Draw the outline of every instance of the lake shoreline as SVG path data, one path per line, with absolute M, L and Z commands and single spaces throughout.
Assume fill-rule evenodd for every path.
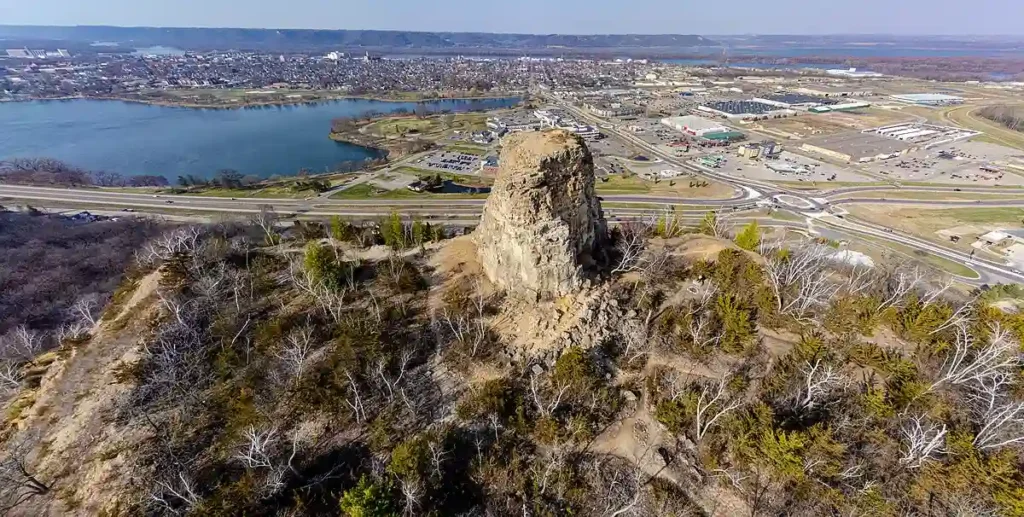
M 162 176 L 173 182 L 180 177 L 211 178 L 220 170 L 230 170 L 259 178 L 294 175 L 299 171 L 318 173 L 350 169 L 368 160 L 379 160 L 387 150 L 392 160 L 397 150 L 384 141 L 358 139 L 347 144 L 328 137 L 333 123 L 338 118 L 364 120 L 371 111 L 386 116 L 416 112 L 436 114 L 510 108 L 520 102 L 520 96 L 470 101 L 444 100 L 424 103 L 404 102 L 380 102 L 357 99 L 344 99 L 277 109 L 190 109 L 111 100 L 72 98 L 57 102 L 0 102 L 0 155 L 0 160 L 46 158 L 60 161 L 84 170 L 132 176 Z
M 368 95 L 341 95 L 323 99 L 286 99 L 261 102 L 250 102 L 231 105 L 194 103 L 189 102 L 160 99 L 144 99 L 121 96 L 110 96 L 80 95 L 56 97 L 33 97 L 9 99 L 0 99 L 0 103 L 49 102 L 80 100 L 109 101 L 114 101 L 164 107 L 194 109 L 237 110 L 241 109 L 286 106 L 315 105 L 347 100 L 361 100 L 377 102 L 406 103 L 412 103 L 417 104 L 444 101 L 463 101 L 488 100 L 512 98 L 523 98 L 523 93 L 510 92 L 501 94 L 490 94 L 472 97 L 468 96 L 446 97 L 428 97 L 415 100 Z

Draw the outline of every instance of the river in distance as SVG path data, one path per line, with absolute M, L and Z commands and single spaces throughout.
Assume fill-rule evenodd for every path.
M 372 111 L 387 113 L 403 109 L 411 112 L 417 108 L 435 112 L 447 110 L 454 112 L 511 107 L 518 103 L 518 98 L 443 100 L 418 103 L 349 99 L 310 104 L 223 110 L 167 107 L 117 101 L 85 100 L 15 102 L 0 103 L 0 159 L 50 157 L 89 170 L 101 170 L 130 175 L 163 175 L 173 182 L 179 175 L 210 177 L 223 168 L 263 177 L 294 174 L 304 168 L 318 173 L 329 170 L 341 163 L 376 157 L 375 151 L 358 146 L 336 142 L 328 138 L 332 118 L 360 115 Z

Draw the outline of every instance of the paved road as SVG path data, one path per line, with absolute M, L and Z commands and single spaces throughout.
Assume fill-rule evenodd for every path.
M 877 198 L 846 198 L 828 201 L 831 205 L 854 204 L 871 204 L 886 203 L 894 205 L 916 205 L 946 207 L 1024 207 L 1024 195 L 1021 199 L 993 200 L 978 200 L 974 201 L 966 200 L 927 200 L 919 199 L 887 198 L 883 197 Z
M 955 261 L 979 273 L 980 279 L 962 279 L 969 283 L 975 284 L 999 281 L 1024 282 L 1024 275 L 1005 265 L 985 260 L 976 260 L 963 253 L 928 242 L 918 238 L 894 232 L 890 229 L 876 226 L 852 218 L 840 219 L 827 215 L 821 210 L 826 207 L 817 200 L 826 195 L 889 189 L 885 186 L 836 189 L 826 193 L 816 193 L 785 188 L 777 185 L 722 174 L 712 169 L 681 161 L 675 157 L 663 152 L 632 134 L 608 127 L 606 122 L 557 99 L 549 99 L 580 118 L 603 127 L 607 131 L 662 159 L 666 162 L 722 182 L 757 193 L 757 197 L 773 198 L 795 213 L 824 222 L 829 219 L 833 220 L 826 223 L 834 229 L 873 236 Z M 927 206 L 1024 206 L 1024 201 L 1008 200 L 951 201 L 911 200 L 899 199 L 891 202 Z M 825 200 L 830 204 L 879 203 L 884 199 L 857 198 L 852 200 Z M 984 193 L 1005 192 L 1001 189 L 990 190 L 984 187 L 961 187 L 960 191 Z M 799 199 L 802 203 L 786 202 L 784 197 L 779 199 L 780 193 Z M 923 191 L 947 192 L 943 187 L 929 188 Z M 917 189 L 902 187 L 904 191 Z M 958 187 L 950 187 L 954 192 Z
M 733 186 L 737 194 L 731 199 L 694 199 L 677 196 L 632 194 L 620 195 L 600 195 L 605 203 L 645 205 L 633 208 L 626 206 L 605 207 L 612 222 L 650 215 L 652 205 L 671 207 L 687 220 L 697 221 L 710 208 L 740 212 L 770 199 L 792 212 L 825 224 L 834 231 L 873 236 L 956 261 L 979 272 L 983 277 L 971 283 L 989 282 L 1001 279 L 1024 282 L 1024 276 L 1008 267 L 988 261 L 974 260 L 960 252 L 851 218 L 839 219 L 823 213 L 827 204 L 844 204 L 889 202 L 925 206 L 1024 206 L 1024 200 L 937 201 L 905 199 L 891 200 L 863 197 L 822 201 L 822 197 L 894 189 L 899 187 L 880 186 L 850 187 L 815 193 L 782 187 L 768 183 L 725 175 L 665 153 L 630 133 L 605 129 L 670 165 Z M 381 200 L 365 199 L 337 200 L 324 196 L 297 199 L 235 198 L 145 194 L 87 189 L 74 189 L 0 185 L 0 198 L 9 198 L 41 205 L 49 204 L 99 209 L 112 207 L 154 212 L 183 211 L 246 214 L 256 214 L 267 205 L 282 215 L 317 217 L 342 216 L 360 218 L 376 218 L 397 210 L 406 215 L 442 220 L 450 224 L 473 224 L 478 218 L 485 199 L 399 199 Z M 592 123 L 601 124 L 605 122 L 564 103 L 563 108 Z M 1007 190 L 982 187 L 961 187 L 960 192 L 1003 193 Z M 805 224 L 761 220 L 764 225 L 807 229 Z M 928 187 L 923 189 L 904 187 L 899 190 L 946 192 L 958 188 Z M 736 221 L 745 221 L 747 217 L 737 213 Z

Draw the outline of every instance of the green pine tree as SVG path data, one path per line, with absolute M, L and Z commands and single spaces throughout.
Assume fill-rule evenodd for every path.
M 745 250 L 752 251 L 756 250 L 759 246 L 761 241 L 761 236 L 759 227 L 756 220 L 748 224 L 744 228 L 735 238 L 735 243 L 741 248 Z

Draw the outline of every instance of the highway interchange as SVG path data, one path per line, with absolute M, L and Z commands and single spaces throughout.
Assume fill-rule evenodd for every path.
M 627 131 L 622 131 L 570 105 L 560 103 L 562 107 L 584 120 L 588 120 L 667 164 L 734 187 L 734 196 L 728 199 L 697 199 L 660 195 L 601 195 L 606 214 L 612 222 L 649 215 L 661 209 L 672 209 L 685 222 L 695 224 L 709 210 L 724 211 L 738 224 L 752 218 L 746 211 L 765 206 L 796 214 L 803 222 L 758 218 L 761 225 L 785 227 L 831 238 L 858 237 L 887 241 L 959 263 L 977 272 L 978 278 L 961 278 L 964 282 L 976 285 L 1004 282 L 1024 282 L 1024 274 L 997 262 L 977 258 L 923 239 L 849 217 L 838 205 L 867 204 L 884 202 L 919 206 L 1024 207 L 1024 189 L 1019 198 L 964 200 L 886 199 L 886 193 L 894 190 L 936 193 L 960 192 L 981 194 L 1008 193 L 1006 189 L 966 187 L 857 186 L 810 192 L 791 189 L 770 183 L 729 176 L 663 152 Z M 454 225 L 474 225 L 479 217 L 485 199 L 458 199 L 436 198 L 375 200 L 369 199 L 333 199 L 323 196 L 301 199 L 235 198 L 136 193 L 113 190 L 57 188 L 10 185 L 0 185 L 0 198 L 37 206 L 78 208 L 101 212 L 106 209 L 164 214 L 200 214 L 253 215 L 269 206 L 282 216 L 323 218 L 337 215 L 357 219 L 378 218 L 394 211 Z

